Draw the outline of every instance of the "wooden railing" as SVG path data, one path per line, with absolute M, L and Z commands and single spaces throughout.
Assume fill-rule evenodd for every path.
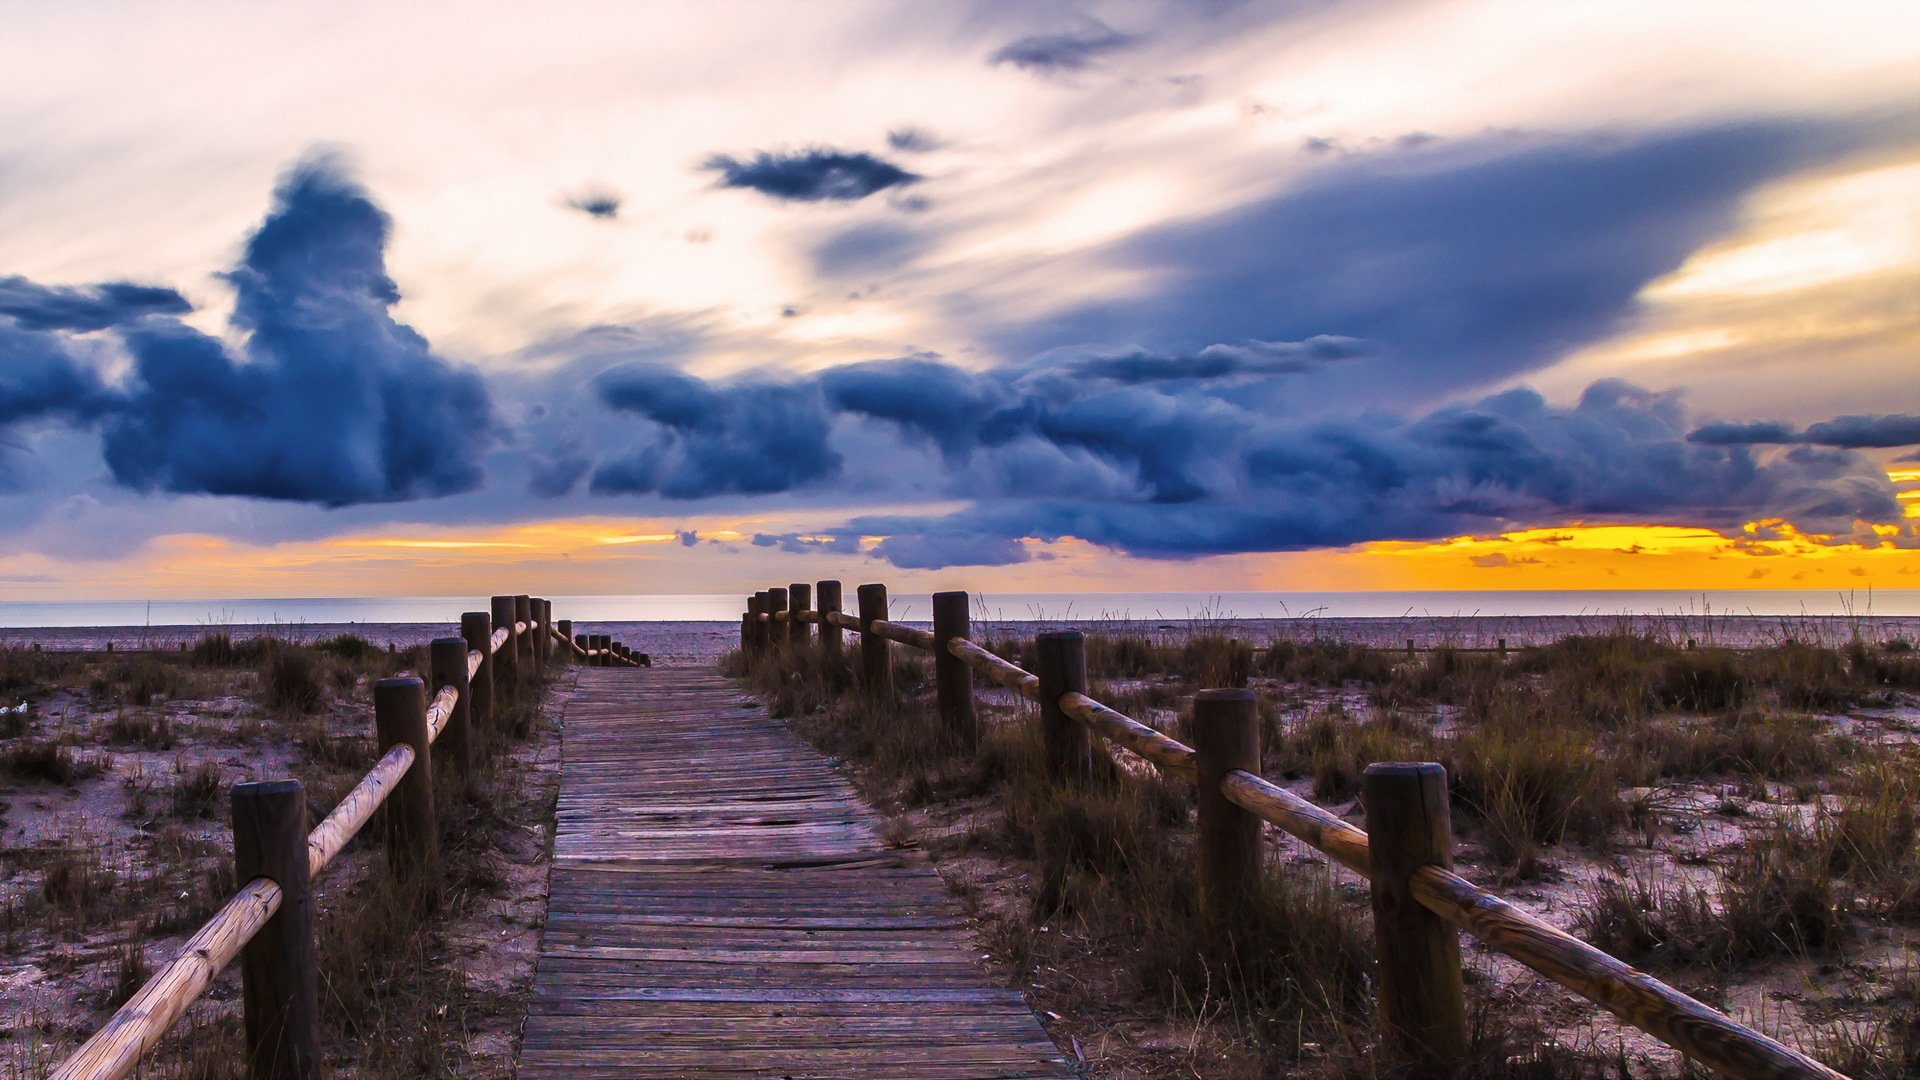
M 463 775 L 472 767 L 472 729 L 493 724 L 495 692 L 519 696 L 523 682 L 564 656 L 591 666 L 641 666 L 647 659 L 605 635 L 573 635 L 570 620 L 552 621 L 549 600 L 521 595 L 492 597 L 492 611 L 462 614 L 459 634 L 431 641 L 427 681 L 413 675 L 382 679 L 374 685 L 374 719 L 381 757 L 363 779 L 309 832 L 306 795 L 298 779 L 234 785 L 232 792 L 234 855 L 239 890 L 94 1035 L 50 1072 L 51 1080 L 107 1080 L 128 1075 L 235 957 L 241 958 L 249 1072 L 258 1079 L 319 1076 L 317 973 L 311 883 L 385 804 L 387 855 L 394 871 L 428 909 L 436 903 L 439 855 L 432 782 L 435 770 Z
M 1469 1046 L 1458 930 L 1602 1007 L 1692 1059 L 1736 1080 L 1847 1080 L 1842 1075 L 1612 956 L 1541 921 L 1452 871 L 1452 841 L 1446 772 L 1436 763 L 1374 763 L 1364 773 L 1362 793 L 1367 832 L 1261 777 L 1257 697 L 1249 690 L 1208 689 L 1196 695 L 1190 727 L 1196 746 L 1188 746 L 1087 696 L 1084 640 L 1077 630 L 1042 632 L 1036 637 L 1036 672 L 1028 672 L 971 641 L 968 595 L 957 592 L 933 594 L 931 631 L 889 622 L 885 586 L 861 585 L 856 615 L 842 612 L 840 582 L 820 581 L 818 605 L 810 602 L 814 587 L 802 582 L 753 594 L 741 619 L 741 650 L 750 658 L 813 647 L 811 627 L 820 626 L 817 647 L 824 658 L 838 662 L 844 630 L 860 634 L 860 668 L 868 693 L 892 695 L 891 642 L 933 653 L 937 708 L 942 721 L 963 741 L 978 738 L 971 683 L 975 672 L 1038 704 L 1048 775 L 1058 783 L 1083 783 L 1091 771 L 1089 731 L 1197 787 L 1198 893 L 1203 916 L 1224 935 L 1256 886 L 1262 863 L 1261 824 L 1271 824 L 1369 880 L 1377 946 L 1377 981 L 1384 1053 L 1416 1075 L 1440 1074 L 1461 1063 Z

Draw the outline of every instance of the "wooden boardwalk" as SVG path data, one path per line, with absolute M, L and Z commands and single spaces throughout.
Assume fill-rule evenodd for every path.
M 888 850 L 876 835 L 875 817 L 825 759 L 744 698 L 737 685 L 710 669 L 583 669 L 565 715 L 564 756 L 549 910 L 519 1068 L 523 1077 L 698 1076 L 924 1078 L 1076 1076 L 1015 990 L 992 986 L 971 945 L 960 906 L 919 852 Z

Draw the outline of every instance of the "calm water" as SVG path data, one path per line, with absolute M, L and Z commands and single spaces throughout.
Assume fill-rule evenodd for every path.
M 974 617 L 995 621 L 1228 618 L 1234 619 L 1665 615 L 1764 616 L 1920 616 L 1920 589 L 1849 593 L 1817 590 L 1753 590 L 1749 591 L 1479 591 L 1278 593 L 1142 593 L 982 594 L 974 599 Z M 429 597 L 240 599 L 61 602 L 0 601 L 0 627 L 120 627 L 442 623 L 463 610 L 488 610 L 486 597 Z M 624 595 L 552 597 L 558 610 L 583 623 L 738 621 L 743 597 L 726 595 Z M 921 594 L 894 595 L 891 613 L 901 621 L 928 619 L 931 602 Z

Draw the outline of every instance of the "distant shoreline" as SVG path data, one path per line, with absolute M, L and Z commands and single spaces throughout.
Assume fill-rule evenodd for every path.
M 975 637 L 985 640 L 1063 627 L 1102 633 L 1134 633 L 1175 640 L 1200 632 L 1217 632 L 1261 645 L 1274 640 L 1332 639 L 1381 648 L 1417 647 L 1495 648 L 1503 639 L 1512 648 L 1544 644 L 1570 636 L 1627 633 L 1743 649 L 1791 640 L 1830 646 L 1844 645 L 1857 636 L 1869 641 L 1920 640 L 1920 616 L 1659 615 L 1519 615 L 1164 619 L 976 620 Z M 72 651 L 181 649 L 212 633 L 226 633 L 237 639 L 265 636 L 311 642 L 342 634 L 357 635 L 382 646 L 406 648 L 454 633 L 453 623 L 399 622 L 339 622 L 335 623 L 0 628 L 0 647 Z M 606 621 L 576 621 L 576 633 L 608 633 L 663 662 L 699 662 L 716 658 L 738 644 L 738 622 L 712 620 Z M 912 625 L 928 625 L 910 617 L 899 621 Z

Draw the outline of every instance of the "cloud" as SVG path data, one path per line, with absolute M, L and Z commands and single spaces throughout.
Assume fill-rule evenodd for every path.
M 763 494 L 786 491 L 836 474 L 841 458 L 828 444 L 829 418 L 819 389 L 811 384 L 756 381 L 711 383 L 659 365 L 629 364 L 602 373 L 593 386 L 605 406 L 649 421 L 650 438 L 594 469 L 589 489 L 598 494 L 656 493 L 678 500 L 726 493 Z
M 699 537 L 696 531 L 688 530 L 676 532 L 676 537 L 679 543 L 685 547 L 693 547 L 697 545 L 699 541 Z
M 597 219 L 612 220 L 617 218 L 624 200 L 621 194 L 611 189 L 597 186 L 591 186 L 567 196 L 566 205 Z
M 789 153 L 760 152 L 745 161 L 720 153 L 708 159 L 704 167 L 719 174 L 721 187 L 744 188 L 785 201 L 854 201 L 886 189 L 919 181 L 923 178 L 871 154 L 822 148 L 811 148 Z
M 786 553 L 803 554 L 818 552 L 828 552 L 840 554 L 854 554 L 859 552 L 858 537 L 844 534 L 820 535 L 755 533 L 751 538 L 751 544 L 760 547 L 776 548 Z
M 232 324 L 246 339 L 235 356 L 223 342 L 175 321 L 146 318 L 121 329 L 133 362 L 132 375 L 104 422 L 104 455 L 116 480 L 132 488 L 344 505 L 443 495 L 469 490 L 481 482 L 480 457 L 495 440 L 495 418 L 485 386 L 476 373 L 455 368 L 432 353 L 425 339 L 390 315 L 399 294 L 383 263 L 390 222 L 386 214 L 330 160 L 312 159 L 297 166 L 279 183 L 271 212 L 248 241 L 240 265 L 226 276 L 237 292 Z
M 1115 355 L 1091 356 L 1067 362 L 1063 370 L 1076 375 L 1132 384 L 1181 380 L 1210 380 L 1245 375 L 1276 375 L 1305 373 L 1333 361 L 1357 358 L 1365 354 L 1361 341 L 1336 335 L 1320 335 L 1302 342 L 1249 341 L 1241 344 L 1213 344 L 1189 356 L 1172 356 L 1137 350 Z
M 1407 406 L 1481 388 L 1551 365 L 1579 347 L 1611 335 L 1636 311 L 1640 290 L 1736 223 L 1748 194 L 1761 184 L 1888 136 L 1868 123 L 1768 121 L 1626 138 L 1610 135 L 1454 141 L 1420 154 L 1382 153 L 1332 157 L 1284 191 L 1217 215 L 1146 229 L 1099 253 L 1101 270 L 1153 282 L 1151 290 L 1106 294 L 1012 323 L 994 309 L 957 302 L 957 316 L 977 323 L 993 353 L 1022 358 L 1069 345 L 1101 348 L 1125 341 L 1157 354 L 1187 355 L 1209 342 L 1228 340 L 1300 341 L 1329 333 L 1366 341 L 1374 361 L 1325 379 L 1324 396 Z
M 89 418 L 110 406 L 112 400 L 97 373 L 76 361 L 56 337 L 43 333 L 31 333 L 0 321 L 0 426 L 43 417 Z
M 992 65 L 1011 64 L 1023 70 L 1042 74 L 1081 71 L 1101 56 L 1130 47 L 1138 41 L 1137 37 L 1117 32 L 1098 23 L 1087 30 L 1075 33 L 1029 35 L 1007 43 L 989 56 L 988 61 Z
M 1705 424 L 1688 434 L 1688 441 L 1710 445 L 1786 444 L 1796 441 L 1797 436 L 1792 426 L 1779 421 L 1755 421 L 1751 422 L 1720 422 Z
M 1920 445 L 1920 416 L 1908 414 L 1849 415 L 1810 425 L 1804 433 L 1805 441 L 1819 445 L 1858 448 L 1881 448 Z
M 1743 422 L 1722 422 L 1703 425 L 1688 435 L 1689 441 L 1721 445 L 1803 444 L 1856 449 L 1865 448 L 1886 448 L 1920 445 L 1920 416 L 1908 414 L 1885 414 L 1881 415 L 1848 415 L 1809 425 L 1802 431 L 1795 431 L 1790 425 L 1775 421 Z
M 939 148 L 943 144 L 936 136 L 922 128 L 909 126 L 892 129 L 888 133 L 887 138 L 888 144 L 892 149 L 903 152 L 918 153 L 928 152 Z
M 658 461 L 644 490 L 667 490 L 658 477 L 690 470 L 677 460 L 751 450 L 762 492 L 837 480 L 834 434 L 851 422 L 876 422 L 938 453 L 923 490 L 972 504 L 951 514 L 860 516 L 820 535 L 848 544 L 863 535 L 885 537 L 872 553 L 906 567 L 1020 562 L 1031 556 L 1024 540 L 1080 539 L 1136 555 L 1167 558 L 1336 546 L 1385 539 L 1419 540 L 1583 521 L 1658 521 L 1734 530 L 1751 520 L 1779 518 L 1808 534 L 1850 535 L 1858 523 L 1900 520 L 1890 483 L 1870 459 L 1847 449 L 1799 445 L 1760 456 L 1746 446 L 1688 439 L 1692 419 L 1677 393 L 1654 393 L 1614 379 L 1596 382 L 1573 407 L 1554 406 L 1525 388 L 1409 416 L 1376 410 L 1310 415 L 1270 408 L 1269 384 L 1296 377 L 1292 361 L 1317 349 L 1311 339 L 1292 349 L 1260 341 L 1197 351 L 1197 355 L 1236 357 L 1234 364 L 1116 383 L 1037 364 L 971 371 L 924 356 L 840 366 L 792 383 L 708 383 L 677 372 L 652 371 L 634 389 L 618 379 L 603 385 L 603 396 L 687 435 Z M 678 492 L 751 490 L 724 471 L 702 467 Z M 1316 346 L 1330 357 L 1347 357 L 1354 347 L 1345 341 Z M 902 455 L 893 472 L 926 467 Z
M 592 459 L 575 450 L 552 455 L 536 454 L 531 457 L 527 489 L 529 493 L 545 498 L 558 498 L 571 494 L 593 466 Z
M 20 328 L 30 331 L 60 330 L 78 332 L 98 331 L 155 315 L 182 315 L 191 311 L 191 305 L 174 289 L 119 281 L 86 287 L 50 287 L 35 284 L 20 276 L 0 277 L 0 316 L 11 318 Z

